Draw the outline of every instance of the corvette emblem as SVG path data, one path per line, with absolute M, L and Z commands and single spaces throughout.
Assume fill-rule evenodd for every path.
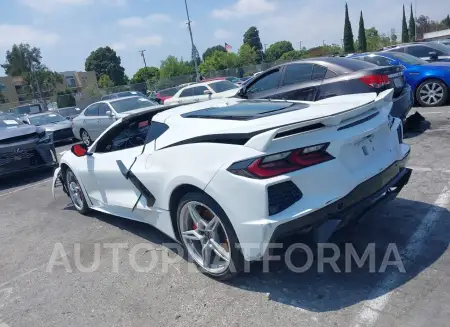
M 15 153 L 22 153 L 23 151 L 23 149 L 21 148 L 16 148 L 15 151 Z

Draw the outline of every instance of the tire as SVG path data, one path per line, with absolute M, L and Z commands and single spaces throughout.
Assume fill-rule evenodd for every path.
M 447 101 L 448 97 L 448 88 L 446 84 L 440 80 L 436 79 L 429 79 L 422 82 L 416 90 L 415 95 L 417 103 L 424 107 L 431 107 L 440 106 L 444 105 Z
M 67 168 L 65 172 L 65 186 L 69 193 L 69 196 L 76 210 L 81 214 L 86 215 L 90 210 L 89 206 L 88 206 L 83 192 L 77 178 L 70 168 Z M 77 195 L 74 194 L 77 193 Z
M 239 274 L 244 269 L 244 259 L 240 250 L 239 241 L 228 217 L 218 203 L 209 196 L 204 193 L 198 192 L 192 192 L 183 196 L 178 205 L 177 212 L 177 227 L 181 241 L 188 253 L 189 257 L 203 274 L 218 280 L 227 280 Z M 223 253 L 223 251 L 218 252 L 210 246 L 204 246 L 211 243 L 213 239 L 228 255 L 228 266 L 219 268 L 208 267 L 201 262 L 204 258 L 204 250 L 211 248 L 209 257 L 211 257 L 210 263 L 215 260 L 221 260 L 221 257 L 216 253 Z M 204 221 L 213 223 L 212 213 L 218 219 L 220 224 L 218 224 L 215 232 L 202 231 L 203 227 L 196 226 L 188 208 L 196 207 L 196 212 L 200 215 L 197 210 L 201 210 L 203 216 L 209 215 L 210 217 L 202 217 Z M 205 236 L 203 241 L 188 239 L 185 235 L 194 231 Z M 193 224 L 192 230 L 186 231 L 186 225 Z M 195 249 L 196 244 L 201 251 Z M 225 239 L 225 243 L 221 243 Z
M 82 142 L 86 144 L 88 146 L 90 146 L 92 143 L 92 141 L 88 133 L 85 129 L 81 129 L 80 131 L 80 135 Z

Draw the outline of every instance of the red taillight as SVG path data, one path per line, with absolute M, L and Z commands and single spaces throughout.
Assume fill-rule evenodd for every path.
M 368 85 L 375 88 L 380 88 L 390 83 L 390 80 L 388 75 L 383 75 L 379 74 L 377 75 L 369 75 L 361 77 L 360 80 L 361 81 L 367 85 Z
M 333 159 L 335 158 L 325 151 L 329 144 L 326 143 L 279 153 L 266 156 L 256 159 L 238 162 L 229 167 L 228 171 L 241 176 L 256 178 L 269 178 L 313 166 Z

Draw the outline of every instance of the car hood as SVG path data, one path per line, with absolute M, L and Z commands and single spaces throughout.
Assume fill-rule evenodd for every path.
M 217 96 L 224 97 L 224 98 L 236 96 L 235 95 L 239 92 L 240 88 L 235 88 L 237 89 L 233 89 L 226 91 L 218 93 L 216 93 Z
M 157 105 L 159 106 L 151 106 L 137 109 L 124 112 L 121 113 L 117 113 L 117 118 L 122 118 L 132 114 L 138 113 L 144 111 L 146 111 L 150 109 L 156 109 L 162 106 Z
M 51 132 L 67 128 L 71 128 L 71 121 L 67 120 L 68 121 L 57 122 L 59 123 L 51 124 L 42 125 L 40 126 L 46 130 L 46 131 Z
M 0 140 L 6 140 L 6 139 L 29 134 L 32 134 L 41 130 L 42 130 L 35 126 L 31 125 L 22 124 L 20 125 L 14 125 L 7 127 L 0 127 Z

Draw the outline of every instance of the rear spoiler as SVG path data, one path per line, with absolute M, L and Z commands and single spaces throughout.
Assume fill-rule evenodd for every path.
M 389 103 L 392 107 L 393 89 L 389 89 L 372 98 L 365 94 L 359 94 L 339 96 L 326 99 L 311 103 L 311 106 L 315 106 L 337 104 L 341 106 L 343 110 L 334 114 L 300 122 L 277 128 L 272 129 L 263 133 L 258 134 L 245 143 L 245 146 L 255 149 L 264 153 L 269 145 L 278 134 L 284 133 L 295 130 L 299 130 L 299 132 L 305 132 L 327 126 L 335 126 L 340 124 L 345 121 L 363 114 L 369 111 L 378 111 Z

